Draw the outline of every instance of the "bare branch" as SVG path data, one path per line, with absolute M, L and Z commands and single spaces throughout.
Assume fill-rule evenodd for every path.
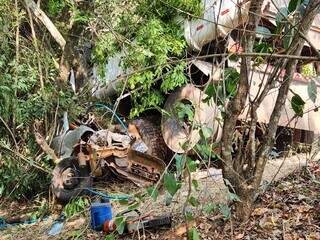
M 25 0 L 25 5 L 26 3 L 27 8 L 29 8 L 34 15 L 43 23 L 51 34 L 54 39 L 55 39 L 62 49 L 63 49 L 66 43 L 65 39 L 63 37 L 56 27 L 49 18 L 38 6 L 33 0 Z
M 255 170 L 254 186 L 257 187 L 259 186 L 264 168 L 267 159 L 266 157 L 272 146 L 280 116 L 285 104 L 291 82 L 292 82 L 297 63 L 297 59 L 289 59 L 286 65 L 285 74 L 282 84 L 281 84 L 275 105 L 274 109 L 271 115 L 266 136 L 265 135 L 263 143 L 258 153 L 258 158 Z M 320 11 L 320 0 L 313 0 L 308 6 L 305 14 L 301 21 L 299 28 L 299 30 L 302 34 L 306 35 L 311 26 L 313 21 L 315 17 Z M 298 32 L 297 32 L 294 37 L 291 45 L 288 50 L 291 54 L 299 56 L 301 53 L 304 44 L 304 40 Z

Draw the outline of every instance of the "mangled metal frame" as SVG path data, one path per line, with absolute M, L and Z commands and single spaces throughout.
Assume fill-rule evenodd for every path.
M 136 126 L 130 123 L 126 133 L 113 132 L 109 130 L 102 130 L 96 131 L 83 125 L 81 125 L 75 129 L 67 132 L 55 139 L 56 152 L 61 153 L 62 159 L 58 162 L 56 167 L 53 172 L 52 186 L 53 192 L 58 199 L 62 201 L 67 201 L 76 195 L 83 193 L 86 188 L 90 187 L 92 177 L 103 177 L 106 171 L 111 172 L 119 178 L 130 181 L 141 187 L 146 187 L 152 185 L 158 181 L 166 166 L 162 159 L 147 154 L 148 146 L 144 143 Z M 71 144 L 74 144 L 71 149 Z

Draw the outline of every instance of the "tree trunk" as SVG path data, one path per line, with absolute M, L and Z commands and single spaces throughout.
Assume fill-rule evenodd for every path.
M 223 174 L 224 178 L 229 180 L 233 187 L 232 188 L 241 200 L 235 203 L 236 209 L 236 217 L 243 221 L 247 220 L 250 216 L 254 201 L 255 196 L 260 186 L 262 176 L 270 149 L 272 148 L 280 116 L 285 104 L 290 86 L 297 63 L 297 59 L 285 59 L 281 62 L 279 61 L 277 65 L 282 67 L 275 67 L 275 71 L 269 75 L 274 76 L 283 69 L 285 69 L 285 75 L 281 83 L 275 105 L 268 124 L 267 131 L 260 146 L 257 150 L 254 139 L 255 134 L 257 117 L 255 113 L 265 96 L 269 91 L 269 89 L 278 78 L 272 78 L 264 88 L 261 93 L 254 101 L 250 102 L 251 108 L 251 123 L 247 129 L 249 129 L 250 140 L 247 144 L 246 149 L 240 151 L 237 161 L 233 159 L 231 154 L 232 148 L 232 138 L 238 116 L 244 108 L 248 94 L 248 87 L 250 71 L 251 57 L 242 57 L 240 72 L 240 79 L 236 96 L 230 100 L 226 113 L 224 124 L 222 140 Z M 304 44 L 304 39 L 300 37 L 307 34 L 316 15 L 320 10 L 320 0 L 314 0 L 309 3 L 304 16 L 301 18 L 300 23 L 296 29 L 291 45 L 288 49 L 286 54 L 291 55 L 300 56 L 302 48 Z M 252 52 L 255 34 L 254 33 L 260 17 L 262 0 L 251 1 L 249 21 L 245 30 L 251 30 L 245 33 L 241 42 L 244 49 L 248 53 Z M 241 154 L 247 150 L 250 154 Z
M 240 187 L 238 191 L 239 193 L 238 197 L 242 200 L 240 201 L 235 202 L 236 214 L 237 219 L 244 221 L 248 220 L 252 212 L 253 207 L 255 198 L 255 189 L 242 189 Z

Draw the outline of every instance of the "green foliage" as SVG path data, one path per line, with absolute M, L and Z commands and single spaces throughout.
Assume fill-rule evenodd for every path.
M 191 206 L 195 207 L 199 206 L 199 202 L 194 196 L 190 196 L 188 200 L 188 201 L 191 205 Z
M 76 214 L 83 212 L 89 205 L 90 203 L 88 199 L 89 198 L 84 197 L 81 197 L 73 199 L 66 205 L 65 206 L 63 211 L 66 217 L 69 218 L 75 215 Z
M 9 155 L 5 151 L 2 155 L 0 152 L 0 198 L 6 197 L 17 200 L 28 199 L 32 199 L 35 194 L 49 187 L 50 180 L 50 176 L 41 172 L 39 172 L 33 168 L 27 165 L 20 162 L 18 158 Z
M 224 72 L 225 80 L 224 78 L 223 84 L 217 84 L 219 85 L 212 84 L 208 85 L 208 86 L 205 92 L 208 95 L 207 98 L 203 101 L 208 102 L 212 99 L 219 105 L 223 106 L 226 100 L 235 96 L 237 90 L 238 84 L 240 78 L 240 74 L 233 68 L 226 68 Z
M 105 240 L 115 240 L 116 239 L 114 234 L 112 233 L 110 234 L 108 234 L 105 238 Z
M 185 158 L 187 159 L 186 165 L 189 172 L 192 173 L 190 172 L 195 172 L 197 170 L 197 166 L 198 166 L 197 162 L 189 157 Z
M 122 9 L 119 5 L 124 3 L 116 0 L 112 1 L 101 0 L 97 1 L 96 10 L 97 14 L 108 23 L 107 31 L 104 24 L 96 23 L 101 27 L 97 42 L 94 50 L 93 59 L 100 64 L 100 69 L 104 69 L 107 60 L 121 49 L 126 53 L 122 60 L 122 67 L 134 73 L 129 76 L 126 88 L 130 90 L 139 88 L 138 93 L 132 93 L 133 103 L 133 107 L 130 116 L 134 117 L 147 110 L 152 109 L 156 109 L 163 104 L 164 94 L 175 89 L 177 87 L 184 85 L 187 81 L 185 74 L 185 63 L 174 64 L 170 63 L 170 59 L 174 57 L 179 57 L 183 55 L 187 45 L 183 36 L 183 32 L 177 19 L 183 13 L 177 9 L 197 15 L 201 13 L 200 0 L 172 0 L 163 2 L 159 1 L 145 0 L 139 1 L 138 3 L 132 0 L 126 2 Z M 156 84 L 157 80 L 162 80 L 160 87 Z M 149 70 L 141 71 L 135 72 L 145 68 Z
M 231 216 L 231 211 L 229 206 L 225 204 L 218 204 L 218 208 L 220 212 L 223 216 L 225 220 L 229 219 Z
M 312 102 L 315 103 L 317 98 L 317 88 L 316 84 L 314 80 L 310 80 L 310 82 L 309 82 L 307 90 L 308 90 L 308 95 Z
M 288 10 L 291 14 L 291 12 L 295 11 L 302 2 L 304 0 L 290 0 L 288 7 Z
M 201 126 L 201 128 L 200 133 L 203 139 L 206 140 L 210 138 L 213 134 L 213 130 L 210 128 L 206 126 Z
M 159 194 L 159 191 L 153 186 L 148 188 L 147 187 L 147 192 L 149 196 L 154 200 L 152 201 L 156 201 Z
M 19 13 L 17 16 L 13 9 L 15 9 L 13 1 L 5 0 L 0 0 L 0 115 L 14 134 L 19 146 L 18 153 L 25 157 L 29 162 L 23 161 L 13 153 L 9 152 L 0 146 L 0 154 L 5 157 L 1 157 L 0 179 L 2 179 L 0 186 L 1 197 L 9 196 L 16 199 L 29 198 L 41 191 L 48 188 L 50 175 L 30 166 L 35 164 L 45 169 L 53 168 L 48 157 L 35 158 L 39 155 L 39 147 L 36 142 L 33 135 L 33 125 L 36 120 L 44 120 L 44 131 L 50 131 L 54 121 L 61 117 L 63 111 L 67 111 L 71 121 L 79 112 L 80 99 L 84 96 L 77 96 L 70 90 L 61 90 L 56 81 L 58 74 L 53 58 L 56 59 L 55 52 L 48 48 L 48 44 L 51 44 L 46 37 L 44 43 L 39 37 L 37 31 L 38 43 L 38 51 L 31 40 L 30 33 L 24 29 L 28 19 L 24 9 L 18 9 Z M 15 149 L 12 137 L 8 134 L 8 130 L 0 121 L 0 144 L 10 149 Z M 43 8 L 49 7 L 55 13 L 59 12 L 67 1 L 50 0 Z M 17 24 L 17 17 L 21 28 L 19 39 L 19 48 L 16 48 L 16 39 L 15 32 Z M 40 88 L 40 74 L 44 83 L 44 87 Z M 18 63 L 16 57 L 16 51 L 19 56 Z
M 291 98 L 291 106 L 297 116 L 302 117 L 304 112 L 305 101 L 297 94 L 293 94 L 295 95 Z
M 116 230 L 120 235 L 123 234 L 125 227 L 125 218 L 122 216 L 118 216 L 115 218 Z
M 183 85 L 187 83 L 187 79 L 184 73 L 184 69 L 185 69 L 186 65 L 185 63 L 181 63 L 176 66 L 175 66 L 173 70 L 169 72 L 169 74 L 165 77 L 164 78 L 161 84 L 161 90 L 166 93 L 170 91 L 175 89 L 175 88 Z
M 181 183 L 177 181 L 174 175 L 170 173 L 166 173 L 164 176 L 164 184 L 165 188 L 169 193 L 172 196 L 172 198 L 181 186 Z
M 301 74 L 305 77 L 315 77 L 317 75 L 313 63 L 308 63 L 310 64 L 306 64 L 302 66 L 301 70 Z
M 210 214 L 216 210 L 217 209 L 217 205 L 212 203 L 208 203 L 203 206 L 203 210 L 205 213 L 209 215 Z
M 63 10 L 66 6 L 66 0 L 49 0 L 47 4 L 47 10 L 50 15 L 55 16 L 62 12 Z
M 180 121 L 183 122 L 191 124 L 193 122 L 194 116 L 194 110 L 195 112 L 193 105 L 191 103 L 187 103 L 179 102 L 175 107 L 175 112 L 176 112 L 178 116 L 177 116 Z
M 200 237 L 198 232 L 196 228 L 194 227 L 193 227 L 189 230 L 188 235 L 188 240 L 200 240 Z

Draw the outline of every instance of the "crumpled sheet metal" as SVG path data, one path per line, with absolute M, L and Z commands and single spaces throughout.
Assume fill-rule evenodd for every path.
M 95 132 L 93 129 L 84 125 L 82 125 L 73 130 L 70 130 L 64 134 L 56 137 L 53 140 L 51 146 L 54 150 L 60 159 L 63 159 L 71 156 L 72 152 L 73 152 L 73 148 L 80 140 L 85 134 L 91 134 Z

